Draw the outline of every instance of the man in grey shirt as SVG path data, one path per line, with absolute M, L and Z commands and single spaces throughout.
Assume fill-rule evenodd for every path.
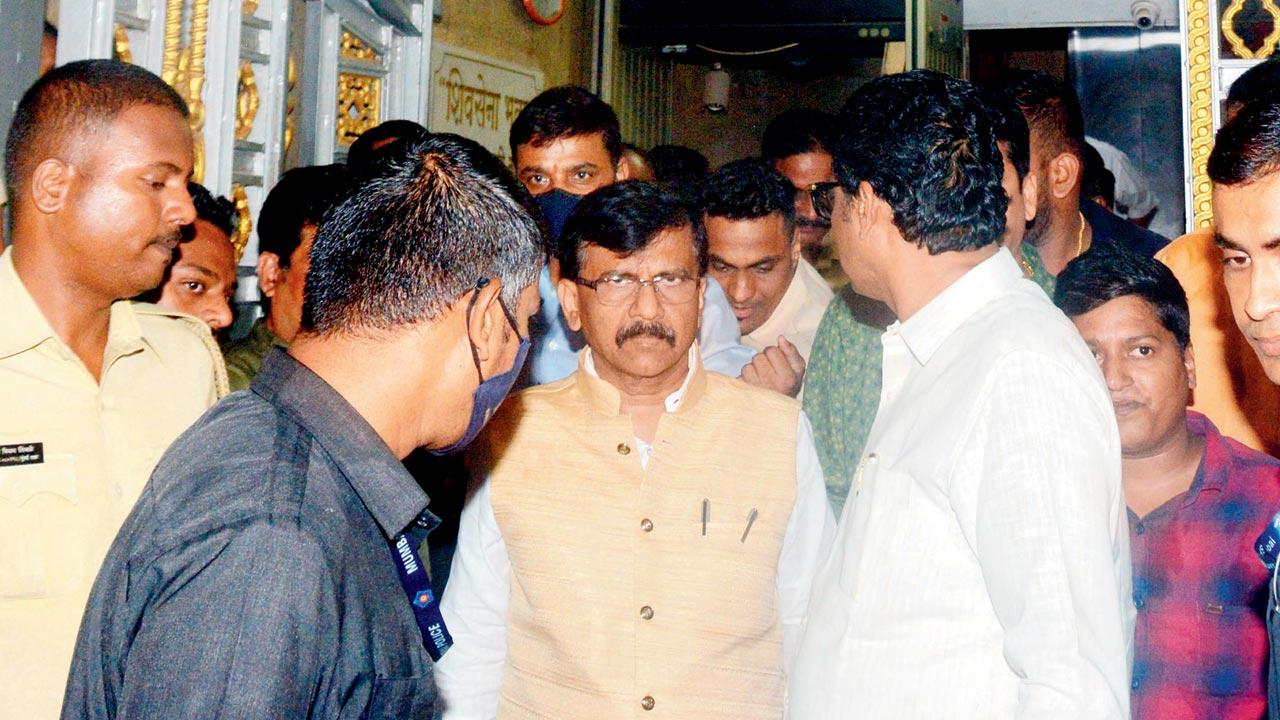
M 487 150 L 457 136 L 435 135 L 406 149 L 386 174 L 367 180 L 324 218 L 314 243 L 306 286 L 301 334 L 286 352 L 275 350 L 250 388 L 217 405 L 169 448 L 112 547 L 93 589 L 78 638 L 62 718 L 428 718 L 436 700 L 431 666 L 450 644 L 415 549 L 437 520 L 426 511 L 427 498 L 399 462 L 418 446 L 446 453 L 471 441 L 507 393 L 524 360 L 543 247 L 527 193 Z

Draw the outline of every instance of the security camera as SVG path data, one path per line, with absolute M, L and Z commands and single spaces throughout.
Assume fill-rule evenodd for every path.
M 1131 6 L 1131 13 L 1135 26 L 1141 30 L 1145 30 L 1153 28 L 1159 19 L 1160 13 L 1160 6 L 1153 0 L 1135 0 Z

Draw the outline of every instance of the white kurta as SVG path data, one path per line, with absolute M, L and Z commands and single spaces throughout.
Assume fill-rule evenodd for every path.
M 829 557 L 818 574 L 789 693 L 789 718 L 878 720 L 1128 719 L 1133 619 L 1127 522 L 1120 480 L 1120 444 L 1112 407 L 1097 365 L 1071 324 L 1023 274 L 1003 249 L 958 280 L 906 322 L 892 325 L 884 336 L 884 379 L 880 407 Z

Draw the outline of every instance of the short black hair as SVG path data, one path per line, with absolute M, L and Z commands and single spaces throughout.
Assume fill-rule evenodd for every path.
M 191 196 L 196 212 L 197 218 L 208 222 L 231 238 L 235 233 L 239 219 L 234 203 L 225 197 L 215 196 L 203 186 L 197 183 L 188 183 L 188 191 Z
M 43 25 L 43 35 L 56 41 L 58 37 L 58 30 L 56 26 L 46 20 Z
M 561 138 L 602 133 L 603 143 L 612 163 L 616 165 L 622 157 L 622 146 L 620 125 L 614 110 L 597 96 L 579 86 L 565 85 L 549 89 L 534 97 L 520 112 L 512 123 L 509 136 L 513 164 L 517 157 L 517 148 L 521 145 L 543 146 Z
M 1085 135 L 1083 115 L 1078 97 L 1071 86 L 1044 72 L 1023 71 L 1008 72 L 996 87 L 997 92 L 1012 101 L 1022 111 L 1033 134 L 1037 134 L 1043 139 L 1046 151 L 1046 159 L 1065 153 L 1071 153 L 1080 158 Z
M 1280 170 L 1280 97 L 1274 100 L 1260 100 L 1246 104 L 1234 117 L 1219 130 L 1207 164 L 1207 174 L 1215 184 L 1229 186 L 1249 184 Z
M 358 334 L 391 330 L 433 319 L 484 280 L 496 278 L 503 283 L 502 299 L 513 313 L 521 292 L 536 281 L 543 255 L 544 237 L 531 212 L 532 198 L 499 159 L 476 142 L 453 134 L 431 134 L 420 142 L 404 148 L 385 173 L 364 179 L 341 203 L 323 216 L 312 248 L 305 287 L 301 328 L 314 334 Z
M 647 155 L 651 167 L 656 181 L 671 186 L 682 186 L 699 181 L 708 174 L 710 167 L 708 159 L 701 153 L 689 147 L 669 144 L 664 144 L 653 147 Z
M 934 71 L 918 70 L 874 79 L 853 93 L 840 115 L 844 133 L 834 153 L 836 175 L 845 191 L 853 195 L 864 180 L 893 210 L 893 221 L 908 242 L 927 249 L 930 254 L 979 249 L 999 242 L 1005 230 L 1005 213 L 1009 200 L 1002 186 L 1003 166 L 991 114 L 974 85 Z
M 1190 323 L 1188 303 L 1184 289 L 1170 269 L 1154 258 L 1119 248 L 1096 248 L 1071 261 L 1058 277 L 1054 294 L 1054 303 L 1070 318 L 1085 314 L 1110 301 L 1124 296 L 1138 296 L 1153 307 L 1160 322 L 1174 337 L 1181 349 L 1185 350 L 1190 345 Z
M 302 232 L 306 225 L 318 226 L 325 212 L 338 204 L 350 190 L 352 182 L 350 170 L 340 163 L 331 165 L 301 167 L 286 171 L 268 193 L 260 211 L 257 230 L 259 239 L 258 253 L 267 252 L 277 255 L 279 267 L 286 268 L 290 266 L 293 254 L 300 245 Z
M 983 92 L 983 97 L 993 115 L 997 142 L 1005 144 L 1011 162 L 1020 180 L 1025 178 L 1030 169 L 1030 137 L 1029 128 L 1025 117 L 1017 106 L 1008 96 L 988 89 Z
M 1107 208 L 1113 208 L 1115 204 L 1115 175 L 1106 167 L 1100 152 L 1091 144 L 1086 142 L 1082 144 L 1083 166 L 1081 185 L 1081 193 L 1084 198 L 1090 199 L 1100 197 L 1107 201 Z
M 159 77 L 139 66 L 114 60 L 95 59 L 71 62 L 52 69 L 35 82 L 25 93 L 17 105 L 6 140 L 4 171 L 11 205 L 21 194 L 17 190 L 28 183 L 35 167 L 47 158 L 63 155 L 72 145 L 91 142 L 95 136 L 107 130 L 122 112 L 136 106 L 156 106 L 171 109 L 184 118 L 188 117 L 187 105 L 177 93 Z
M 625 257 L 644 248 L 662 232 L 691 227 L 699 275 L 705 274 L 708 261 L 706 233 L 700 218 L 680 196 L 655 184 L 629 180 L 602 187 L 585 196 L 577 205 L 566 222 L 562 238 L 556 249 L 562 277 L 572 280 L 578 278 L 587 246 L 597 246 Z
M 836 117 L 829 113 L 812 109 L 791 109 L 778 114 L 767 125 L 761 139 L 761 154 L 764 159 L 773 163 L 795 155 L 812 152 L 831 154 L 833 145 L 838 134 Z
M 1251 67 L 1236 79 L 1230 86 L 1225 102 L 1226 107 L 1240 106 L 1280 94 L 1280 57 L 1272 57 Z
M 389 158 L 395 157 L 405 146 L 422 141 L 428 134 L 427 129 L 418 123 L 410 120 L 397 119 L 386 121 L 362 133 L 349 147 L 346 160 L 348 166 L 354 173 L 362 175 L 375 174 L 387 168 Z
M 704 215 L 710 217 L 722 217 L 731 220 L 745 220 L 761 218 L 777 213 L 781 214 L 789 231 L 793 226 L 795 215 L 795 190 L 789 181 L 772 167 L 770 162 L 762 158 L 747 158 L 728 163 L 706 177 L 700 185 L 699 205 Z

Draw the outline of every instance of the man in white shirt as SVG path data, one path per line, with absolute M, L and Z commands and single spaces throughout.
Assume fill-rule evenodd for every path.
M 578 370 L 566 379 L 524 390 L 499 412 L 469 462 L 484 483 L 466 505 L 442 612 L 455 644 L 435 668 L 446 720 L 528 717 L 593 720 L 627 717 L 656 709 L 661 716 L 733 720 L 783 718 L 785 686 L 815 570 L 835 530 L 807 420 L 795 400 L 704 369 L 695 343 L 707 260 L 706 240 L 698 218 L 674 195 L 648 183 L 626 182 L 596 190 L 578 203 L 557 249 L 561 275 L 558 291 L 566 322 L 587 339 Z
M 761 352 L 774 354 L 800 368 L 799 382 L 823 314 L 834 295 L 825 280 L 801 254 L 801 244 L 796 234 L 794 192 L 788 180 L 762 159 L 750 158 L 728 163 L 703 181 L 700 191 L 701 207 L 709 244 L 709 273 L 725 290 L 741 330 L 743 343 Z
M 1120 446 L 1113 410 L 1097 365 L 1072 326 L 1000 245 L 1007 201 L 1001 186 L 1002 162 L 989 113 L 970 84 L 931 71 L 917 71 L 874 80 L 853 94 L 841 116 L 850 132 L 836 153 L 839 187 L 816 194 L 815 205 L 831 218 L 841 262 L 858 292 L 886 302 L 899 320 L 886 331 L 880 408 L 855 478 L 832 553 L 819 571 L 790 687 L 788 716 L 796 720 L 845 718 L 905 720 L 947 718 L 994 720 L 1042 718 L 1127 719 L 1133 615 L 1126 516 L 1120 481 Z
M 1158 201 L 1153 193 L 1145 176 L 1126 153 L 1109 143 L 1091 136 L 1086 136 L 1085 140 L 1096 149 L 1103 161 L 1105 168 L 1111 171 L 1115 178 L 1115 209 L 1116 213 L 1144 227 L 1148 227 L 1158 208 Z
M 740 326 L 743 342 L 761 352 L 784 337 L 807 359 L 822 315 L 834 294 L 811 264 L 801 256 L 792 188 L 786 178 L 761 159 L 749 158 L 728 163 L 703 181 L 700 194 L 710 253 L 709 272 L 725 290 Z

